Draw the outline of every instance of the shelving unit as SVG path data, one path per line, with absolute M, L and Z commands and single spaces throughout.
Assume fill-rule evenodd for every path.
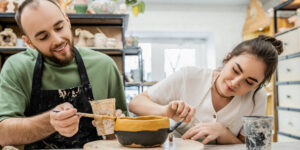
M 142 92 L 143 92 L 143 83 L 144 79 L 143 78 L 143 64 L 142 49 L 139 47 L 127 47 L 124 49 L 125 57 L 125 62 L 126 60 L 126 56 L 137 56 L 138 62 L 138 66 L 140 77 L 139 81 L 135 82 L 125 82 L 125 87 L 137 87 L 138 89 L 138 94 Z
M 125 77 L 124 64 L 124 56 L 125 56 L 124 52 L 125 39 L 124 35 L 127 28 L 129 15 L 125 14 L 68 14 L 72 27 L 72 32 L 74 33 L 75 28 L 79 28 L 86 29 L 93 33 L 93 34 L 99 32 L 99 28 L 107 37 L 113 37 L 122 42 L 121 46 L 114 49 L 100 48 L 94 47 L 90 47 L 91 49 L 102 52 L 110 56 L 115 61 L 122 76 Z M 0 13 L 0 29 L 1 31 L 6 28 L 12 28 L 17 37 L 21 38 L 22 34 L 19 29 L 14 19 L 15 13 Z M 21 51 L 25 51 L 27 49 L 24 47 L 0 47 L 0 71 L 3 64 L 8 57 L 13 54 L 17 53 Z
M 275 37 L 283 42 L 284 50 L 283 54 L 279 58 L 278 66 L 276 74 L 276 83 L 275 88 L 276 96 L 276 108 L 277 124 L 278 140 L 279 142 L 286 141 L 291 141 L 300 140 L 300 77 L 300 70 L 299 66 L 300 62 L 300 27 L 296 27 L 289 30 L 281 33 L 277 33 L 277 11 L 294 11 L 298 8 L 300 8 L 300 3 L 293 0 L 289 0 L 274 7 L 274 29 Z

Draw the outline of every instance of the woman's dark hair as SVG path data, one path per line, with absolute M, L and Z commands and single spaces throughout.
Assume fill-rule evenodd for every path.
M 278 55 L 279 55 L 283 52 L 283 48 L 282 43 L 281 41 L 269 36 L 263 35 L 259 35 L 258 37 L 250 40 L 244 41 L 235 47 L 230 54 L 229 57 L 223 60 L 223 63 L 227 62 L 233 57 L 238 56 L 242 54 L 251 54 L 256 56 L 261 59 L 265 63 L 266 67 L 265 73 L 265 77 L 253 94 L 253 100 L 255 94 L 259 89 L 263 87 L 265 82 L 270 80 L 273 74 L 277 67 L 278 61 Z

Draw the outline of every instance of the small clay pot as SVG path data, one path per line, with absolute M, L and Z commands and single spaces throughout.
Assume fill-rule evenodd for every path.
M 0 1 L 0 12 L 5 12 L 6 10 L 7 4 L 8 6 L 8 1 Z
M 162 145 L 165 141 L 168 136 L 168 133 L 172 131 L 169 128 L 169 120 L 167 117 L 157 116 L 143 116 L 139 117 L 123 117 L 116 119 L 115 126 L 115 133 L 120 144 L 121 144 L 127 147 L 154 147 Z

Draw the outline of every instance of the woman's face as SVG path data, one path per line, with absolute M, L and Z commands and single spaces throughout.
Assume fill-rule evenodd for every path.
M 264 75 L 266 68 L 266 66 L 264 62 L 256 56 L 255 55 L 244 53 L 246 54 L 240 54 L 242 55 L 232 57 L 225 65 L 221 72 L 219 77 L 216 82 L 216 86 L 217 86 L 219 92 L 225 96 L 229 97 L 234 96 L 239 96 L 243 95 L 247 93 L 251 90 L 257 88 L 258 86 L 263 80 L 265 76 Z

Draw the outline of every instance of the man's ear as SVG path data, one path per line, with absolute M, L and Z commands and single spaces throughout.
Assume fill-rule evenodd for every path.
M 71 24 L 69 19 L 66 13 L 64 13 L 64 16 L 67 22 L 68 22 L 70 26 L 71 28 Z
M 22 38 L 26 44 L 28 46 L 33 49 L 34 49 L 34 47 L 30 40 L 26 35 L 22 35 Z

